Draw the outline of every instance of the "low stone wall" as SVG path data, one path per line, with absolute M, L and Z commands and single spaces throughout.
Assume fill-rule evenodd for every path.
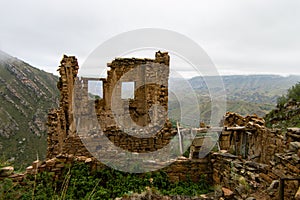
M 167 173 L 169 177 L 172 182 L 185 181 L 189 178 L 194 182 L 201 180 L 201 178 L 205 178 L 209 183 L 212 183 L 212 175 L 213 173 L 211 164 L 210 159 L 210 154 L 206 157 L 201 159 L 188 159 L 184 157 L 179 158 L 179 159 L 170 165 L 162 169 L 161 170 Z
M 168 166 L 159 170 L 164 172 L 168 175 L 170 182 L 186 181 L 191 180 L 196 182 L 204 178 L 210 183 L 212 183 L 212 174 L 213 172 L 210 164 L 210 160 L 209 156 L 202 159 L 195 159 L 191 160 L 184 157 L 181 157 L 177 160 Z M 84 163 L 90 166 L 92 171 L 104 169 L 108 167 L 95 159 L 96 158 L 82 156 L 64 155 L 59 155 L 54 158 L 43 161 L 35 161 L 32 166 L 28 167 L 25 174 L 34 174 L 45 171 L 54 173 L 54 174 L 58 179 L 63 171 L 65 167 L 70 167 L 76 162 Z
M 244 199 L 251 196 L 251 194 L 263 188 L 266 188 L 270 185 L 269 180 L 273 180 L 267 176 L 268 170 L 268 165 L 258 163 L 241 159 L 236 156 L 226 152 L 223 153 L 216 153 L 212 154 L 213 177 L 213 181 L 214 185 L 221 185 L 232 190 L 237 197 Z

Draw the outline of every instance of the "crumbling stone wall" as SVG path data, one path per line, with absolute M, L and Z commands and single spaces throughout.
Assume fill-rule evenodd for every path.
M 276 153 L 273 160 L 266 164 L 243 159 L 240 157 L 231 154 L 223 150 L 222 151 L 211 155 L 213 172 L 213 183 L 216 185 L 221 185 L 231 189 L 237 197 L 246 199 L 245 198 L 253 195 L 257 199 L 278 199 L 279 195 L 280 178 L 294 178 L 299 177 L 300 171 L 300 158 L 297 154 L 300 148 L 300 143 L 293 141 L 287 146 L 285 148 L 283 153 Z M 293 199 L 300 187 L 300 181 L 294 180 L 284 182 L 284 195 L 285 199 Z
M 168 105 L 168 90 L 169 68 L 169 57 L 167 53 L 156 52 L 155 59 L 126 59 L 128 58 L 116 59 L 108 65 L 109 69 L 106 79 L 102 79 L 103 83 L 103 99 L 96 101 L 96 111 L 101 128 L 106 136 L 117 146 L 132 152 L 146 152 L 155 151 L 162 148 L 168 144 L 170 140 L 176 133 L 167 117 Z M 134 82 L 134 98 L 130 99 L 122 99 L 121 94 L 122 82 Z M 135 137 L 134 135 L 145 137 Z
M 116 145 L 126 150 L 137 152 L 144 152 L 155 151 L 162 148 L 168 144 L 172 136 L 176 134 L 176 130 L 172 128 L 171 123 L 167 120 L 168 98 L 169 57 L 167 53 L 157 52 L 155 59 L 135 59 L 119 58 L 108 64 L 109 69 L 107 79 L 101 79 L 103 82 L 103 99 L 96 100 L 95 105 L 99 122 L 104 134 Z M 61 93 L 60 108 L 50 112 L 48 119 L 49 132 L 48 141 L 48 151 L 47 158 L 51 158 L 59 154 L 72 154 L 82 156 L 90 155 L 76 134 L 73 107 L 73 98 L 75 81 L 77 74 L 78 66 L 76 58 L 64 56 L 59 71 L 61 76 L 58 83 L 58 87 Z M 122 82 L 128 82 L 131 81 L 135 83 L 134 99 L 121 99 L 121 88 Z M 128 127 L 138 135 L 147 135 L 157 131 L 157 133 L 148 138 L 141 138 L 128 135 L 124 129 L 120 128 L 120 122 L 128 131 Z M 152 106 L 156 106 L 160 106 L 160 110 L 155 108 L 151 110 Z M 87 108 L 81 112 L 91 112 Z M 163 128 L 157 130 L 160 124 Z M 148 112 L 152 110 L 152 117 Z M 124 109 L 128 104 L 128 110 Z M 112 105 L 117 106 L 112 109 Z M 114 114 L 113 111 L 119 111 Z
M 64 55 L 58 70 L 60 74 L 60 77 L 57 86 L 60 92 L 60 101 L 59 108 L 51 110 L 48 116 L 48 123 L 47 121 L 48 129 L 48 136 L 47 141 L 48 145 L 47 150 L 47 159 L 53 158 L 57 155 L 70 152 L 69 151 L 79 150 L 78 154 L 79 153 L 88 155 L 88 151 L 84 147 L 81 142 L 79 137 L 76 134 L 73 112 L 73 93 L 75 81 L 79 68 L 77 60 L 74 56 L 67 57 L 69 56 Z
M 91 165 L 91 169 L 99 169 L 106 166 L 96 160 L 87 149 L 76 131 L 74 117 L 74 113 L 81 112 L 82 116 L 86 113 L 96 110 L 99 123 L 102 129 L 102 133 L 106 135 L 115 145 L 132 152 L 144 152 L 155 151 L 167 145 L 171 139 L 177 132 L 172 126 L 166 115 L 168 108 L 168 88 L 169 66 L 169 57 L 167 53 L 156 52 L 155 59 L 136 59 L 118 58 L 108 64 L 109 68 L 106 79 L 96 79 L 103 82 L 103 98 L 94 100 L 91 105 L 88 95 L 88 80 L 97 80 L 86 77 L 80 79 L 77 77 L 78 65 L 76 58 L 72 57 L 64 56 L 59 67 L 61 77 L 58 83 L 58 88 L 61 93 L 60 107 L 51 111 L 48 116 L 48 145 L 47 160 L 42 162 L 40 160 L 27 169 L 27 173 L 35 173 L 39 171 L 52 171 L 59 176 L 65 166 L 76 161 L 84 162 Z M 212 171 L 208 158 L 193 160 L 181 158 L 162 170 L 166 172 L 169 176 L 171 181 L 186 180 L 188 173 L 193 180 L 199 180 L 203 174 L 206 174 L 207 180 L 211 180 Z M 135 91 L 133 99 L 122 99 L 120 89 L 123 82 L 130 82 L 135 81 Z M 136 134 L 146 135 L 151 133 L 159 127 L 162 126 L 155 134 L 145 138 L 141 138 L 126 134 L 124 127 L 119 127 L 120 123 L 126 127 L 132 127 L 132 131 Z M 96 149 L 100 146 L 109 154 L 109 147 L 102 145 L 97 139 L 91 138 L 90 144 L 95 145 Z M 72 107 L 75 98 L 81 98 L 83 106 L 76 110 Z M 76 95 L 76 84 L 80 84 L 82 96 Z M 132 124 L 128 124 L 128 116 L 133 119 L 136 125 Z M 159 105 L 161 109 L 155 110 L 150 108 L 155 105 Z M 119 113 L 113 113 L 113 109 L 124 110 Z M 111 106 L 115 104 L 120 107 L 114 108 Z M 87 127 L 86 131 L 93 131 Z M 118 125 L 115 118 L 119 120 Z M 129 109 L 122 109 L 127 106 Z M 80 120 L 89 120 L 83 118 Z
M 284 138 L 280 130 L 271 130 L 265 127 L 265 121 L 261 118 L 255 115 L 244 117 L 238 114 L 227 112 L 224 118 L 224 129 L 221 134 L 219 141 L 221 150 L 227 150 L 231 153 L 235 155 L 240 156 L 245 159 L 267 164 L 274 159 L 275 153 L 283 152 L 283 148 L 285 147 L 285 143 Z
M 251 116 L 243 117 L 234 113 L 226 113 L 224 120 L 224 130 L 220 137 L 220 145 L 221 151 L 212 155 L 213 180 L 214 184 L 221 185 L 231 189 L 237 198 L 241 198 L 246 199 L 249 195 L 258 199 L 274 199 L 279 197 L 279 183 L 281 178 L 292 178 L 299 177 L 300 171 L 300 153 L 299 155 L 300 143 L 298 140 L 300 133 L 299 128 L 288 128 L 285 137 L 281 130 L 275 129 L 271 130 L 264 127 L 264 120 L 255 116 Z M 285 186 L 285 199 L 293 199 L 300 186 L 299 181 L 286 181 Z

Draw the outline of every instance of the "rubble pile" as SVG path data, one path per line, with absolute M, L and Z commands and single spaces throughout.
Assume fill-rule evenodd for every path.
M 242 116 L 236 113 L 231 112 L 227 112 L 224 117 L 224 124 L 223 122 L 224 127 L 246 127 L 251 128 L 255 127 L 260 128 L 265 125 L 265 120 L 262 118 L 261 118 L 254 114 L 255 115 L 249 115 L 245 117 Z
M 279 130 L 271 130 L 265 127 L 265 123 L 263 119 L 255 115 L 243 117 L 239 114 L 228 112 L 224 117 L 224 129 L 221 134 L 219 140 L 221 150 L 227 150 L 231 153 L 235 155 L 240 156 L 245 159 L 253 160 L 254 161 L 267 164 L 274 158 L 275 153 L 282 152 L 285 145 L 284 138 Z
M 230 188 L 234 193 L 235 199 L 244 199 L 248 197 L 254 196 L 258 199 L 271 199 L 278 198 L 279 194 L 279 183 L 281 179 L 291 179 L 299 177 L 300 171 L 300 161 L 299 152 L 300 144 L 298 136 L 300 132 L 298 128 L 288 128 L 285 137 L 280 129 L 269 129 L 264 126 L 264 120 L 254 115 L 252 116 L 243 117 L 234 113 L 227 113 L 224 118 L 224 129 L 220 136 L 220 145 L 221 151 L 213 154 L 212 155 L 213 176 L 214 184 L 218 184 Z M 300 185 L 297 180 L 286 181 L 284 188 L 284 196 L 289 199 L 295 196 Z M 261 191 L 259 194 L 254 191 Z

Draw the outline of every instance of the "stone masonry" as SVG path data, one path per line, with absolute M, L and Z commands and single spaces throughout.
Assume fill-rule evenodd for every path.
M 97 136 L 90 137 L 90 134 L 98 135 L 103 134 L 115 145 L 125 150 L 139 153 L 155 151 L 162 148 L 169 143 L 171 138 L 178 133 L 172 126 L 170 122 L 167 118 L 168 101 L 169 56 L 167 53 L 157 52 L 154 59 L 121 58 L 117 58 L 107 65 L 109 69 L 107 73 L 107 78 L 96 79 L 103 82 L 103 98 L 92 100 L 88 98 L 88 80 L 97 80 L 86 77 L 81 78 L 77 77 L 78 67 L 77 61 L 75 57 L 64 56 L 58 70 L 61 76 L 57 87 L 61 91 L 60 108 L 51 110 L 48 116 L 48 145 L 47 160 L 43 162 L 39 162 L 28 169 L 28 173 L 41 170 L 54 171 L 58 176 L 66 164 L 69 164 L 76 160 L 90 164 L 92 168 L 106 167 L 96 160 L 88 150 L 84 144 L 85 139 L 85 134 L 89 136 L 87 140 L 89 145 L 96 151 L 104 151 L 108 154 L 116 152 L 110 152 L 110 147 L 103 143 Z M 211 170 L 208 157 L 201 159 L 191 160 L 183 157 L 169 166 L 163 169 L 169 176 L 171 181 L 176 181 L 185 180 L 188 175 L 195 181 L 199 179 L 205 173 L 209 181 L 213 171 Z M 79 121 L 84 124 L 84 120 L 88 120 L 89 114 L 95 110 L 98 122 L 102 129 L 100 132 L 88 127 L 82 127 L 84 133 L 79 137 L 75 124 Z M 129 99 L 123 99 L 121 95 L 122 82 L 134 82 L 134 97 Z M 83 104 L 78 109 L 74 110 L 74 98 L 76 104 Z M 74 113 L 79 114 L 80 119 L 74 117 Z M 147 134 L 157 132 L 149 137 Z M 152 106 L 161 106 L 157 109 Z M 129 131 L 131 135 L 125 133 Z M 158 130 L 157 127 L 163 127 Z M 140 135 L 144 137 L 137 137 Z

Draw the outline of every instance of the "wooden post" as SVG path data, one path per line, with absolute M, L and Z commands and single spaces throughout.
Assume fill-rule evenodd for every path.
M 279 200 L 284 200 L 284 179 L 282 178 L 280 178 L 279 193 Z
M 177 122 L 177 127 L 179 139 L 179 143 L 180 153 L 182 156 L 183 152 L 182 143 L 182 139 L 180 131 L 180 129 L 178 121 Z

